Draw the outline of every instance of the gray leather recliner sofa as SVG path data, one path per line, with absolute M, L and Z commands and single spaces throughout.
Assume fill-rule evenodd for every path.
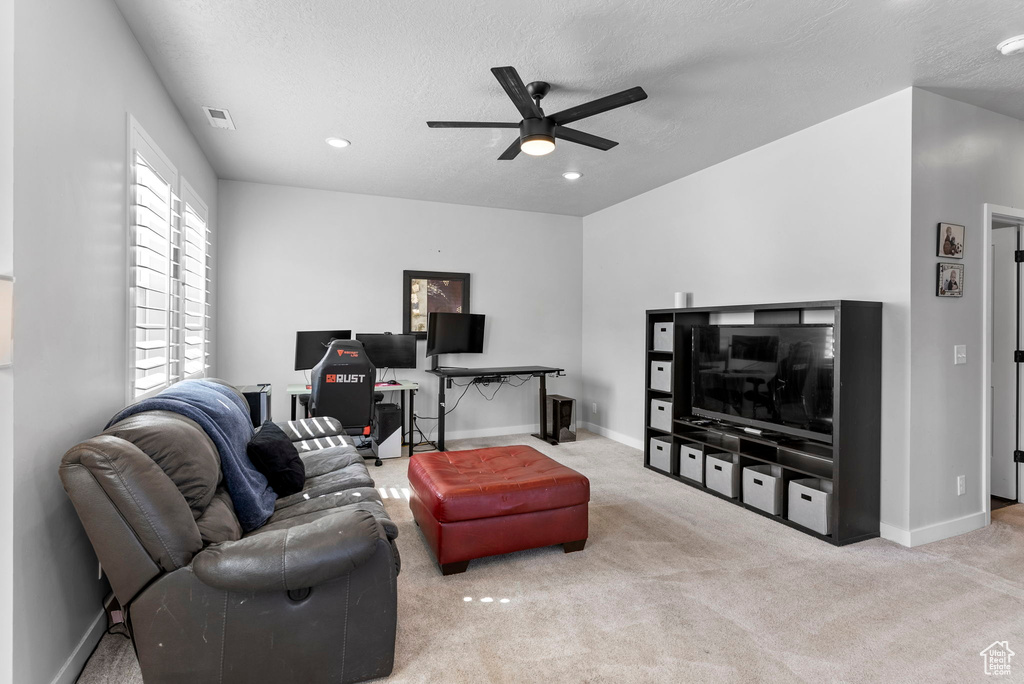
M 123 609 L 146 684 L 165 682 L 353 682 L 389 675 L 393 665 L 397 608 L 396 579 L 400 562 L 394 542 L 398 530 L 386 514 L 361 457 L 352 446 L 332 446 L 302 453 L 308 479 L 304 492 L 278 500 L 275 512 L 264 526 L 244 535 L 223 484 L 217 448 L 197 423 L 174 412 L 150 411 L 129 417 L 68 451 L 59 468 L 60 476 Z

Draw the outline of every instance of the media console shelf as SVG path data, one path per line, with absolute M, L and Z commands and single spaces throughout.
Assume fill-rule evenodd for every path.
M 647 310 L 645 406 L 645 467 L 830 543 L 843 545 L 879 536 L 881 385 L 881 303 L 840 300 L 778 304 Z M 832 324 L 834 341 L 832 444 L 774 434 L 752 434 L 727 423 L 703 420 L 692 414 L 691 398 L 692 374 L 691 340 L 694 325 L 780 325 L 805 323 Z M 769 465 L 780 468 L 784 494 L 781 515 L 772 515 L 743 503 L 742 494 L 732 499 L 680 474 L 680 446 L 695 449 L 704 454 L 731 454 L 741 467 Z M 822 535 L 789 520 L 788 491 L 791 479 L 815 478 L 831 483 L 830 534 Z M 652 437 L 672 445 L 667 471 L 651 465 Z

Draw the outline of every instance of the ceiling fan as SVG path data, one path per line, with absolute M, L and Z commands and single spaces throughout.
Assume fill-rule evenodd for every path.
M 564 125 L 646 99 L 647 95 L 641 87 L 636 87 L 549 115 L 544 114 L 539 103 L 550 90 L 550 85 L 542 81 L 535 81 L 525 85 L 513 66 L 491 68 L 493 73 L 523 117 L 520 122 L 461 122 L 427 121 L 429 128 L 519 128 L 519 137 L 497 159 L 502 160 L 512 160 L 521 152 L 535 156 L 546 155 L 555 149 L 555 139 L 561 139 L 605 151 L 615 146 L 616 142 L 571 128 Z

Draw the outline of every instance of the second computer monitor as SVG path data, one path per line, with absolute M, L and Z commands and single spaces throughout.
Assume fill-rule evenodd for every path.
M 383 333 L 379 334 L 363 333 L 357 333 L 356 339 L 362 342 L 369 360 L 378 368 L 416 368 L 416 337 L 411 334 L 397 334 Z
M 296 371 L 310 370 L 316 366 L 324 356 L 332 340 L 336 339 L 345 340 L 351 340 L 351 330 L 337 330 L 335 331 L 300 331 L 296 333 L 295 366 Z
M 440 354 L 483 353 L 483 347 L 485 315 L 479 314 L 468 314 L 432 312 L 428 317 L 426 356 L 435 356 Z

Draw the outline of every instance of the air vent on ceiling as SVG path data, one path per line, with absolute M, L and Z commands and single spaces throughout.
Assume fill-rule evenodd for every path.
M 222 109 L 203 106 L 202 108 L 206 115 L 209 122 L 212 127 L 222 129 L 235 130 L 235 126 L 231 118 L 230 114 L 226 109 Z

